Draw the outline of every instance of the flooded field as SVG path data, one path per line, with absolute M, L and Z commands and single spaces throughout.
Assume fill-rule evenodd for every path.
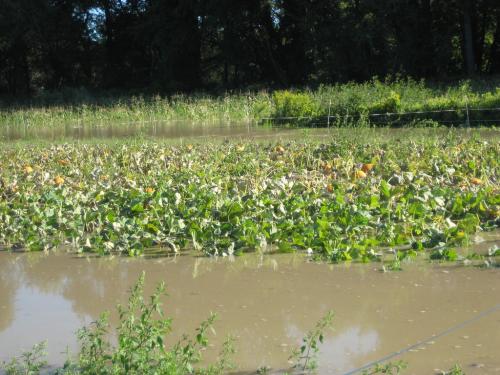
M 414 137 L 420 135 L 448 134 L 451 130 L 447 128 L 430 129 L 400 128 L 375 128 L 371 129 L 364 127 L 358 128 L 329 128 L 325 127 L 311 128 L 289 128 L 285 126 L 261 126 L 254 123 L 232 123 L 208 124 L 204 126 L 183 121 L 176 122 L 136 123 L 116 123 L 88 125 L 69 124 L 65 126 L 49 127 L 23 126 L 6 126 L 0 127 L 0 141 L 42 140 L 49 141 L 142 138 L 177 140 L 189 139 L 191 142 L 196 140 L 239 139 L 264 140 L 273 141 L 277 139 L 301 139 L 305 136 L 326 139 L 337 134 L 357 133 L 365 137 L 369 135 L 379 137 L 386 136 L 395 137 Z M 500 132 L 494 129 L 483 128 L 477 129 L 452 129 L 455 134 L 464 136 L 472 133 L 476 136 L 498 139 Z
M 498 208 L 498 131 L 461 129 L 290 129 L 247 126 L 209 127 L 161 126 L 64 128 L 0 131 L 0 207 L 0 285 L 0 363 L 47 339 L 50 365 L 62 365 L 67 351 L 78 353 L 75 332 L 109 309 L 114 328 L 118 323 L 115 304 L 124 303 L 142 271 L 146 271 L 146 296 L 151 294 L 156 284 L 164 280 L 169 296 L 163 301 L 166 314 L 174 319 L 170 344 L 186 333 L 191 334 L 213 312 L 218 313 L 217 331 L 203 357 L 213 362 L 226 335 L 236 336 L 235 374 L 251 374 L 264 367 L 278 374 L 290 369 L 289 355 L 309 330 L 331 309 L 335 313 L 334 330 L 326 332 L 319 358 L 319 373 L 353 374 L 383 358 L 409 362 L 405 374 L 433 374 L 459 363 L 467 374 L 500 374 L 500 288 Z M 471 238 L 475 244 L 467 248 L 459 248 Z M 179 255 L 168 257 L 164 249 Z M 493 231 L 475 233 L 487 227 Z
M 212 311 L 218 314 L 217 335 L 212 342 L 217 346 L 228 333 L 237 337 L 236 373 L 251 373 L 264 365 L 276 370 L 289 368 L 289 352 L 330 308 L 335 311 L 334 330 L 328 331 L 319 358 L 320 373 L 345 374 L 359 367 L 424 340 L 431 340 L 396 357 L 409 363 L 407 374 L 431 374 L 460 362 L 467 374 L 500 374 L 500 309 L 481 317 L 482 313 L 500 303 L 500 269 L 468 267 L 451 263 L 432 264 L 417 261 L 404 265 L 404 271 L 383 273 L 379 263 L 331 265 L 311 263 L 301 255 L 247 255 L 235 258 L 203 258 L 186 255 L 177 257 L 141 258 L 80 257 L 73 254 L 12 253 L 0 252 L 0 360 L 7 359 L 43 340 L 48 339 L 49 363 L 58 364 L 64 362 L 66 345 L 74 352 L 76 348 L 74 331 L 95 319 L 103 310 L 114 310 L 116 302 L 125 302 L 128 291 L 142 271 L 146 271 L 146 293 L 150 293 L 157 282 L 165 280 L 169 297 L 165 299 L 164 309 L 174 320 L 174 334 L 189 333 Z M 499 243 L 498 239 L 490 236 L 480 245 L 485 249 Z M 206 353 L 207 358 L 215 356 L 215 351 L 209 348 Z M 116 314 L 112 315 L 112 323 L 116 325 Z
M 271 136 L 283 130 L 263 127 L 258 127 L 253 124 L 240 123 L 236 124 L 227 123 L 226 124 L 201 126 L 198 124 L 195 125 L 188 122 L 164 122 L 166 123 L 131 123 L 119 124 L 114 123 L 91 126 L 88 125 L 84 126 L 73 124 L 51 128 L 39 127 L 5 127 L 0 130 L 0 140 L 14 140 L 31 139 L 35 138 L 49 140 L 72 139 L 102 139 L 115 138 L 146 137 L 172 139 L 181 138 L 226 137 Z

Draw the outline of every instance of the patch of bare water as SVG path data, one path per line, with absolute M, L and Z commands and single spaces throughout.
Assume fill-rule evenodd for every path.
M 409 137 L 443 134 L 450 132 L 448 128 L 428 129 L 402 128 L 378 128 L 374 129 L 362 128 L 289 128 L 282 126 L 260 126 L 253 123 L 237 123 L 203 124 L 180 121 L 179 122 L 127 123 L 109 123 L 98 125 L 81 125 L 69 124 L 65 126 L 46 127 L 42 126 L 20 127 L 8 126 L 0 127 L 0 141 L 40 140 L 53 141 L 69 140 L 132 139 L 142 138 L 157 139 L 188 139 L 192 140 L 237 139 L 250 139 L 297 138 L 303 139 L 304 136 L 325 138 L 348 132 L 350 134 L 360 133 L 369 140 L 371 136 L 404 138 Z M 498 137 L 500 133 L 493 129 L 457 129 L 451 130 L 456 134 L 463 136 L 475 135 L 488 138 Z
M 92 126 L 86 125 L 79 126 L 72 124 L 67 126 L 47 127 L 7 127 L 0 130 L 0 138 L 7 140 L 42 139 L 49 140 L 72 139 L 84 140 L 85 139 L 115 139 L 139 137 L 162 138 L 166 139 L 204 137 L 223 137 L 228 136 L 233 137 L 253 135 L 271 134 L 273 132 L 272 128 L 257 127 L 251 124 L 234 124 L 206 125 L 194 124 L 187 122 L 161 122 L 144 124 L 136 123 L 110 123 Z
M 166 282 L 168 293 L 164 306 L 166 313 L 174 318 L 174 334 L 192 333 L 197 325 L 208 316 L 210 311 L 218 313 L 217 335 L 211 339 L 217 347 L 228 333 L 237 337 L 236 372 L 246 373 L 263 366 L 279 369 L 287 369 L 290 351 L 330 308 L 335 312 L 334 331 L 328 331 L 319 358 L 320 373 L 341 374 L 440 333 L 500 303 L 500 268 L 483 269 L 443 264 L 406 264 L 402 272 L 381 273 L 379 264 L 330 265 L 309 263 L 300 255 L 247 255 L 234 259 L 214 259 L 189 257 L 147 259 L 111 258 L 88 258 L 67 254 L 20 254 L 0 252 L 0 360 L 9 358 L 43 340 L 48 339 L 50 363 L 63 363 L 67 343 L 73 352 L 77 349 L 74 332 L 83 325 L 97 318 L 103 310 L 113 310 L 116 303 L 126 301 L 128 291 L 142 271 L 146 271 L 146 293 L 151 293 L 155 285 L 162 280 Z M 409 361 L 408 374 L 432 374 L 437 369 L 446 369 L 459 362 L 469 374 L 500 373 L 500 309 L 489 315 L 395 358 Z M 215 347 L 206 351 L 208 357 L 216 355 Z M 112 315 L 112 321 L 116 326 L 116 315 Z

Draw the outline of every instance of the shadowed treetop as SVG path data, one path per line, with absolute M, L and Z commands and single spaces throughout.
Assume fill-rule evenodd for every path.
M 387 1 L 369 0 L 6 0 L 0 0 L 0 94 L 10 96 L 25 96 L 44 90 L 59 90 L 69 87 L 85 87 L 90 89 L 125 90 L 166 93 L 183 91 L 315 85 L 325 83 L 368 80 L 374 76 L 400 75 L 438 80 L 468 75 L 500 73 L 500 6 L 497 0 L 391 0 Z

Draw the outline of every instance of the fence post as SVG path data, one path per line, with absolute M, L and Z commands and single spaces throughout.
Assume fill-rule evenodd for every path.
M 469 128 L 470 128 L 470 124 L 469 109 L 467 97 L 466 98 L 466 127 Z
M 327 121 L 327 127 L 330 128 L 330 123 L 331 107 L 331 97 L 329 100 L 328 114 Z

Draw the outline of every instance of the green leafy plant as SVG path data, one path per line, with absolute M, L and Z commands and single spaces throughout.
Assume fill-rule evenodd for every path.
M 294 92 L 286 90 L 284 91 L 277 91 L 273 93 L 273 100 L 275 109 L 274 114 L 275 117 L 310 117 L 318 115 L 319 108 L 312 98 L 312 96 L 306 93 Z
M 487 257 L 493 257 L 500 256 L 500 247 L 498 245 L 494 245 L 488 249 Z
M 376 375 L 380 374 L 397 375 L 401 374 L 408 366 L 407 362 L 403 361 L 399 361 L 395 362 L 391 362 L 384 364 L 378 364 L 369 370 L 363 371 L 363 375 Z
M 8 362 L 1 363 L 0 370 L 2 366 L 5 371 L 6 375 L 34 375 L 38 374 L 47 366 L 46 355 L 47 342 L 45 341 L 38 344 L 35 344 L 32 349 L 21 354 L 19 358 L 15 358 Z
M 157 373 L 180 374 L 206 374 L 219 373 L 231 366 L 227 358 L 233 353 L 232 340 L 227 340 L 223 347 L 219 362 L 204 369 L 194 367 L 202 359 L 200 350 L 207 347 L 208 343 L 207 330 L 212 329 L 216 316 L 212 315 L 197 328 L 197 332 L 194 339 L 185 336 L 169 350 L 165 345 L 164 339 L 171 329 L 171 319 L 164 317 L 161 307 L 160 298 L 164 293 L 164 283 L 159 284 L 148 302 L 143 299 L 143 290 L 145 277 L 143 273 L 138 282 L 133 286 L 127 305 L 118 307 L 120 323 L 116 330 L 118 342 L 114 347 L 108 340 L 109 326 L 107 315 L 103 315 L 92 327 L 80 329 L 78 336 L 81 347 L 77 365 L 78 373 L 123 373 L 136 374 Z
M 293 367 L 305 371 L 312 371 L 317 368 L 317 358 L 319 351 L 319 346 L 323 343 L 324 337 L 324 331 L 327 329 L 332 328 L 334 315 L 333 311 L 329 311 L 325 316 L 318 321 L 313 329 L 308 332 L 302 340 L 302 345 L 294 350 L 289 358 L 295 362 Z
M 465 371 L 462 369 L 460 365 L 456 364 L 453 367 L 447 371 L 445 371 L 444 370 L 443 375 L 465 375 Z
M 388 96 L 384 98 L 379 101 L 372 104 L 366 109 L 372 113 L 391 113 L 398 112 L 401 107 L 401 97 L 397 92 L 391 91 Z
M 401 271 L 403 270 L 402 265 L 402 263 L 405 259 L 414 258 L 416 255 L 415 251 L 411 250 L 403 251 L 398 250 L 396 251 L 397 250 L 393 251 L 394 255 L 394 258 L 390 261 L 388 263 L 386 268 L 385 264 L 383 267 L 383 271 Z
M 203 367 L 199 365 L 201 358 L 201 351 L 207 347 L 209 342 L 207 332 L 212 329 L 217 316 L 213 314 L 197 328 L 194 338 L 184 334 L 181 340 L 168 349 L 163 339 L 171 332 L 171 319 L 164 317 L 160 299 L 164 294 L 164 283 L 159 284 L 148 302 L 144 299 L 143 292 L 145 277 L 144 272 L 132 288 L 126 306 L 118 306 L 119 324 L 115 331 L 111 329 L 108 318 L 109 314 L 105 313 L 94 323 L 79 330 L 77 337 L 80 345 L 80 350 L 76 358 L 69 358 L 62 368 L 53 371 L 59 375 L 96 374 L 185 374 L 214 375 L 223 373 L 232 367 L 230 358 L 234 352 L 234 341 L 231 337 L 224 341 L 218 360 L 214 363 Z M 45 354 L 46 342 L 33 346 L 32 351 L 24 353 L 21 357 L 3 365 L 8 375 L 38 374 L 46 367 Z M 110 339 L 112 336 L 116 336 L 118 344 L 114 345 Z
M 458 259 L 458 255 L 456 251 L 457 250 L 446 248 L 439 248 L 441 249 L 434 250 L 430 255 L 430 259 L 433 260 L 456 261 Z

